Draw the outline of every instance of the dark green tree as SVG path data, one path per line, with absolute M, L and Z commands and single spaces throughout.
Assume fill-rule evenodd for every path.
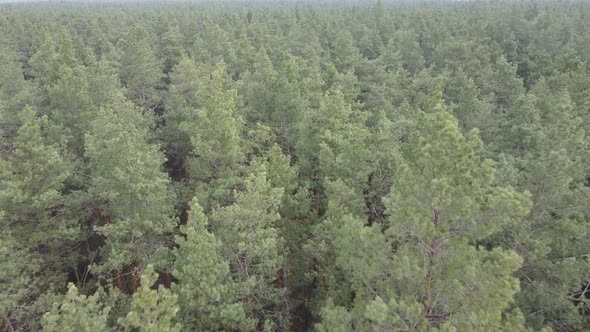
M 0 311 L 8 325 L 24 328 L 37 326 L 36 316 L 50 305 L 50 300 L 44 301 L 44 297 L 51 296 L 52 291 L 62 289 L 61 285 L 67 277 L 67 270 L 72 263 L 72 252 L 67 250 L 79 239 L 79 230 L 74 220 L 70 219 L 65 208 L 67 200 L 63 193 L 65 180 L 71 175 L 72 167 L 60 154 L 60 147 L 46 143 L 45 133 L 48 123 L 47 117 L 37 117 L 32 107 L 27 107 L 19 113 L 20 128 L 14 141 L 14 150 L 5 158 L 0 159 L 0 210 L 3 216 L 0 220 L 1 264 L 0 283 L 5 291 L 0 304 Z

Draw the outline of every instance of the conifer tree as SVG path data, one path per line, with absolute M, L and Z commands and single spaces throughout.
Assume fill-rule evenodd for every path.
M 101 254 L 103 260 L 102 265 L 108 270 L 115 269 L 119 270 L 128 265 L 136 267 L 148 262 L 156 263 L 166 252 L 167 234 L 173 229 L 175 222 L 171 215 L 172 209 L 168 189 L 169 179 L 161 169 L 165 159 L 157 146 L 148 142 L 148 119 L 142 116 L 140 112 L 130 105 L 126 105 L 116 110 L 102 109 L 92 123 L 90 131 L 85 138 L 87 145 L 85 156 L 89 159 L 89 169 L 92 180 L 90 184 L 89 192 L 108 219 L 105 225 L 94 225 L 97 231 L 107 239 Z
M 54 303 L 52 309 L 44 315 L 42 320 L 43 330 L 50 332 L 56 331 L 73 332 L 79 332 L 104 331 L 108 329 L 108 321 L 110 308 L 103 303 L 100 291 L 90 296 L 80 295 L 76 286 L 70 283 L 68 286 L 68 291 L 65 296 L 62 303 Z
M 404 150 L 404 161 L 399 169 L 386 204 L 391 215 L 382 234 L 377 226 L 365 227 L 362 221 L 341 213 L 328 219 L 328 227 L 335 236 L 333 244 L 336 248 L 336 263 L 343 270 L 354 290 L 354 308 L 348 313 L 338 306 L 328 305 L 322 315 L 330 320 L 321 324 L 319 329 L 330 330 L 333 319 L 347 322 L 348 329 L 403 330 L 424 329 L 428 328 L 482 330 L 502 328 L 504 316 L 519 288 L 518 280 L 511 275 L 522 262 L 516 253 L 497 248 L 489 249 L 479 246 L 478 242 L 499 232 L 502 226 L 523 221 L 529 207 L 528 197 L 509 188 L 496 187 L 492 184 L 494 171 L 491 161 L 482 159 L 478 154 L 482 146 L 475 131 L 465 137 L 461 134 L 453 117 L 437 106 L 432 112 L 419 112 L 416 130 Z
M 338 30 L 329 32 L 330 36 L 326 41 L 328 44 L 328 48 L 330 52 L 330 56 L 333 63 L 340 72 L 346 72 L 347 70 L 354 69 L 362 57 L 359 50 L 356 46 L 353 37 L 347 29 L 339 29 Z
M 42 86 L 51 83 L 57 79 L 54 66 L 55 60 L 57 56 L 55 42 L 48 31 L 43 31 L 41 38 L 37 38 L 38 45 L 35 45 L 37 49 L 35 54 L 32 55 L 28 62 L 30 69 L 28 74 L 33 77 Z
M 34 301 L 31 306 L 23 306 L 27 303 L 31 303 L 31 299 L 36 300 L 42 295 L 42 282 L 33 276 L 39 271 L 42 264 L 40 259 L 29 253 L 29 249 L 19 241 L 19 236 L 14 237 L 8 230 L 4 229 L 0 235 L 0 265 L 2 268 L 0 271 L 0 285 L 3 289 L 3 295 L 0 301 L 0 312 L 2 312 L 2 326 L 6 328 L 10 327 L 15 328 L 31 326 L 36 326 L 35 315 L 38 311 L 42 312 L 50 308 L 42 304 L 38 306 Z M 0 221 L 4 227 L 6 223 L 5 217 L 0 210 Z
M 160 61 L 155 55 L 150 43 L 148 31 L 140 27 L 133 27 L 117 45 L 121 52 L 119 61 L 120 67 L 120 78 L 127 91 L 127 97 L 145 109 L 157 107 L 160 102 L 159 92 L 156 89 L 159 85 L 163 75 Z
M 198 106 L 189 110 L 188 120 L 180 124 L 181 129 L 187 132 L 194 147 L 196 167 L 192 169 L 196 177 L 203 180 L 218 177 L 223 170 L 234 167 L 244 157 L 240 145 L 241 120 L 234 115 L 236 90 L 226 88 L 225 65 L 219 64 L 208 74 L 211 78 L 202 82 L 196 95 L 202 99 Z
M 285 271 L 285 253 L 284 240 L 279 234 L 277 222 L 281 219 L 278 213 L 283 193 L 283 188 L 273 188 L 267 178 L 266 172 L 262 171 L 250 175 L 246 178 L 244 191 L 235 194 L 235 204 L 213 210 L 211 217 L 212 225 L 216 234 L 226 246 L 223 251 L 223 256 L 229 261 L 233 279 L 239 286 L 240 294 L 246 315 L 246 319 L 241 328 L 247 330 L 253 329 L 257 325 L 272 329 L 279 328 L 285 329 L 288 325 L 287 317 L 284 316 L 285 292 L 283 280 Z
M 265 170 L 269 183 L 276 188 L 282 188 L 284 192 L 279 211 L 281 219 L 277 224 L 278 234 L 284 239 L 286 251 L 283 278 L 284 285 L 290 289 L 304 289 L 308 287 L 307 268 L 308 261 L 303 248 L 305 243 L 308 239 L 310 202 L 307 188 L 299 186 L 297 179 L 298 165 L 291 165 L 291 158 L 283 153 L 278 145 L 274 144 L 268 151 L 264 151 L 261 156 L 254 157 L 250 164 L 251 172 L 256 173 Z M 304 304 L 304 299 L 300 297 L 294 298 L 290 297 L 289 306 L 292 310 L 297 307 L 301 308 Z
M 164 33 L 161 38 L 160 47 L 160 56 L 163 61 L 164 66 L 163 73 L 168 74 L 172 70 L 174 66 L 178 64 L 182 58 L 185 52 L 182 46 L 182 36 L 180 32 L 177 24 L 170 24 L 167 29 Z
M 18 116 L 14 116 L 27 105 L 32 103 L 32 96 L 30 82 L 25 81 L 22 66 L 18 61 L 18 56 L 0 37 L 0 45 L 1 49 L 0 54 L 0 91 L 0 149 L 6 149 L 15 137 L 19 126 Z
M 216 330 L 239 327 L 245 321 L 245 312 L 240 301 L 238 284 L 231 279 L 229 263 L 222 255 L 222 242 L 208 230 L 208 221 L 196 199 L 192 202 L 187 225 L 181 227 L 181 231 L 185 235 L 176 237 L 176 242 L 179 246 L 175 252 L 175 260 L 172 272 L 177 281 L 173 288 L 174 293 L 178 295 L 178 303 L 180 308 L 179 319 L 186 328 L 197 330 Z
M 14 143 L 14 150 L 5 158 L 0 159 L 0 209 L 2 216 L 0 220 L 1 263 L 3 272 L 0 276 L 1 287 L 6 290 L 6 296 L 2 297 L 0 304 L 3 315 L 16 326 L 24 326 L 28 323 L 35 327 L 36 322 L 27 322 L 47 304 L 41 301 L 36 303 L 38 299 L 53 288 L 59 289 L 66 276 L 70 254 L 65 248 L 78 240 L 79 233 L 74 220 L 69 219 L 64 207 L 66 200 L 63 194 L 64 182 L 70 174 L 71 170 L 70 164 L 61 157 L 59 147 L 47 144 L 44 131 L 48 125 L 47 117 L 38 118 L 31 107 L 26 107 L 19 114 L 20 125 Z
M 515 168 L 520 171 L 515 183 L 533 194 L 533 205 L 526 222 L 511 228 L 502 241 L 518 250 L 525 258 L 523 269 L 518 272 L 523 290 L 518 297 L 526 317 L 535 329 L 549 323 L 556 329 L 581 329 L 584 317 L 579 312 L 588 305 L 581 299 L 590 274 L 590 266 L 586 260 L 580 258 L 586 256 L 588 222 L 585 201 L 589 194 L 586 184 L 588 152 L 588 145 L 582 122 L 572 104 L 567 91 L 552 92 L 545 80 L 541 79 L 530 91 L 535 95 L 526 99 L 519 111 L 515 111 L 511 123 L 512 132 L 519 134 L 510 141 L 515 143 L 513 152 Z
M 221 63 L 212 68 L 207 65 L 197 66 L 191 59 L 183 59 L 172 76 L 172 82 L 170 102 L 175 107 L 170 116 L 174 126 L 178 128 L 176 136 L 189 140 L 172 144 L 178 152 L 178 158 L 185 158 L 188 178 L 195 189 L 195 194 L 205 209 L 210 209 L 216 202 L 227 204 L 231 193 L 229 189 L 233 187 L 238 180 L 235 175 L 237 170 L 244 158 L 244 152 L 241 145 L 242 119 L 235 114 L 236 100 L 236 90 L 232 88 L 225 72 L 225 66 Z
M 412 75 L 419 73 L 423 69 L 425 64 L 424 51 L 421 49 L 416 32 L 410 28 L 400 29 L 391 37 L 388 47 L 400 52 L 403 68 Z
M 310 65 L 306 64 L 304 60 L 286 53 L 281 54 L 278 64 L 275 66 L 267 59 L 266 52 L 260 51 L 261 57 L 256 67 L 257 71 L 243 78 L 244 94 L 243 99 L 246 113 L 250 121 L 261 122 L 269 126 L 277 136 L 277 143 L 285 150 L 290 150 L 295 147 L 298 128 L 302 115 L 309 106 L 317 104 L 321 95 L 321 78 L 317 69 Z
M 494 65 L 488 65 L 482 72 L 481 76 L 479 76 L 476 82 L 481 87 L 481 94 L 484 96 L 489 96 L 491 100 L 493 100 L 497 108 L 507 108 L 511 107 L 518 97 L 524 94 L 523 80 L 517 76 L 517 68 L 508 62 L 505 57 L 500 57 L 495 61 Z
M 125 317 L 119 319 L 118 323 L 122 326 L 125 331 L 133 331 L 137 330 L 149 332 L 166 331 L 176 332 L 182 330 L 182 325 L 175 322 L 175 318 L 178 311 L 177 300 L 177 296 L 160 284 L 157 289 L 152 289 L 157 280 L 158 276 L 152 265 L 148 265 L 145 269 L 141 276 L 141 287 L 133 295 L 130 310 Z
M 590 330 L 590 290 L 588 184 L 590 173 L 587 136 L 590 129 L 590 7 L 584 3 L 465 3 L 394 6 L 378 0 L 374 5 L 296 4 L 292 6 L 253 3 L 247 6 L 220 4 L 0 4 L 0 331 L 73 330 L 294 330 L 380 331 L 418 330 L 517 331 L 532 330 L 581 331 Z M 151 263 L 159 279 L 140 284 L 140 275 Z
M 71 151 L 78 156 L 82 156 L 84 151 L 84 136 L 89 130 L 92 122 L 101 108 L 110 108 L 121 107 L 125 102 L 124 92 L 113 69 L 103 60 L 89 67 L 77 66 L 73 68 L 67 67 L 61 67 L 58 80 L 51 86 L 47 86 L 49 116 L 52 122 L 58 129 L 53 130 L 60 131 L 62 138 L 66 138 Z

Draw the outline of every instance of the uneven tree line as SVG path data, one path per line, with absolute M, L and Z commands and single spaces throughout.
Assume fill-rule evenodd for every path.
M 274 3 L 137 4 L 65 3 L 0 5 L 0 331 L 7 331 L 469 331 L 581 331 L 590 329 L 590 4 L 581 1 L 527 2 L 502 3 L 343 4 Z

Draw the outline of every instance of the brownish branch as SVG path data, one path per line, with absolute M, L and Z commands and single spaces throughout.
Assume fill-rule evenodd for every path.
M 433 271 L 435 266 L 437 262 L 437 256 L 440 249 L 441 244 L 441 240 L 439 236 L 435 236 L 432 240 L 430 244 L 429 259 L 429 265 L 428 270 L 425 276 L 425 289 L 421 299 L 423 305 L 424 311 L 424 316 L 427 317 L 429 316 L 431 311 L 430 304 L 431 290 L 433 275 Z M 435 228 L 439 225 L 440 221 L 439 217 L 440 211 L 432 205 L 432 222 Z

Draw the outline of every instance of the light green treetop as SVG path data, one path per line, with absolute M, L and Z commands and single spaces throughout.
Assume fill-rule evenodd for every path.
M 70 283 L 68 286 L 68 291 L 65 296 L 62 303 L 54 303 L 52 309 L 44 315 L 42 320 L 43 330 L 49 332 L 56 332 L 60 331 L 69 332 L 83 332 L 104 331 L 108 329 L 108 323 L 109 313 L 111 308 L 105 305 L 101 300 L 101 293 L 97 292 L 93 295 L 89 296 L 81 295 L 75 285 Z
M 116 110 L 102 110 L 91 124 L 91 130 L 85 137 L 87 143 L 86 156 L 89 160 L 89 166 L 92 179 L 89 193 L 103 206 L 110 220 L 107 225 L 96 225 L 98 231 L 106 237 L 106 246 L 103 250 L 105 264 L 114 269 L 133 262 L 139 263 L 149 261 L 156 256 L 163 254 L 161 245 L 165 239 L 164 234 L 171 231 L 176 223 L 170 216 L 172 209 L 168 188 L 169 180 L 161 168 L 165 159 L 158 147 L 147 142 L 148 135 L 147 120 L 135 109 L 128 105 Z
M 174 294 L 178 294 L 178 301 L 180 308 L 179 318 L 185 327 L 197 330 L 219 330 L 225 328 L 237 328 L 245 319 L 245 314 L 240 301 L 238 286 L 231 278 L 229 262 L 222 255 L 222 242 L 208 230 L 208 221 L 197 201 L 193 200 L 189 214 L 187 225 L 181 227 L 181 231 L 185 235 L 176 237 L 176 242 L 179 247 L 175 251 L 175 260 L 172 272 L 174 276 L 178 281 L 173 287 Z
M 141 276 L 141 287 L 133 294 L 130 311 L 126 316 L 119 319 L 118 323 L 122 326 L 125 331 L 133 331 L 138 330 L 148 332 L 154 332 L 167 331 L 174 332 L 182 330 L 182 325 L 176 322 L 176 315 L 178 311 L 177 300 L 177 295 L 173 294 L 170 290 L 165 288 L 161 285 L 156 289 L 151 289 L 159 276 L 155 273 L 152 265 L 148 265 Z

